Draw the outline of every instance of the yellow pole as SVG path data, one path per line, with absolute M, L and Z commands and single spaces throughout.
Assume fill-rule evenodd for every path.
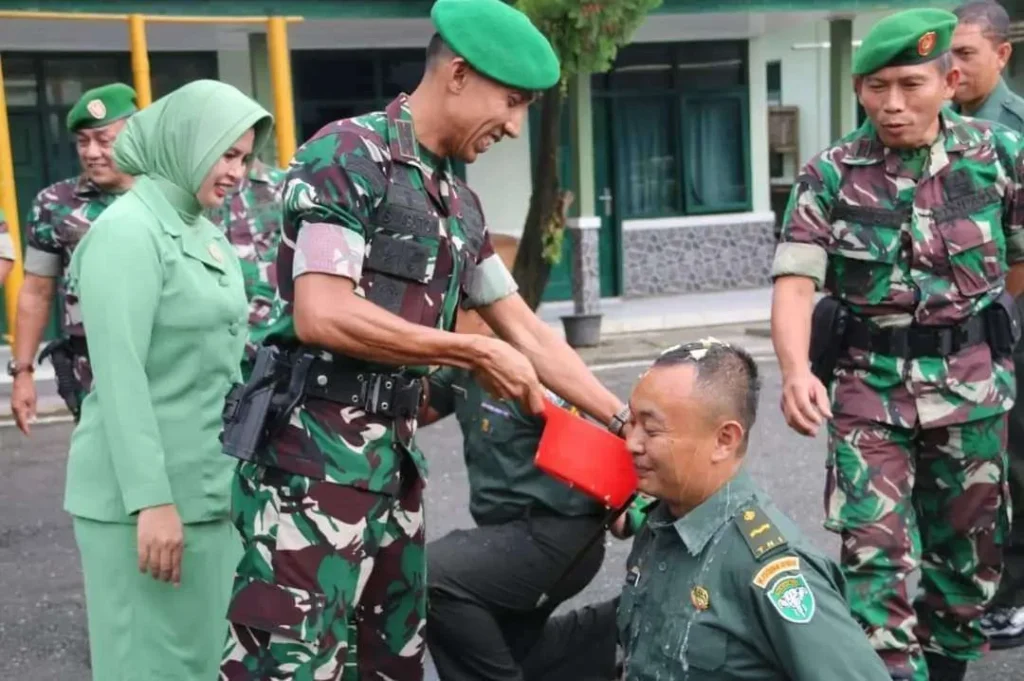
M 287 167 L 295 153 L 296 139 L 293 104 L 290 62 L 287 38 L 287 25 L 284 17 L 268 17 L 268 55 L 274 99 L 276 136 L 277 140 L 277 161 L 279 166 Z
M 7 318 L 7 334 L 12 347 L 16 325 L 17 301 L 23 278 L 20 232 L 20 224 L 15 187 L 13 162 L 2 64 L 0 60 L 0 205 L 3 209 L 9 228 L 15 255 L 14 265 L 7 279 L 5 287 L 5 298 Z
M 128 18 L 132 69 L 135 89 L 139 108 L 144 108 L 151 104 L 152 100 L 150 70 L 145 29 L 145 20 L 143 16 L 138 14 L 131 14 Z

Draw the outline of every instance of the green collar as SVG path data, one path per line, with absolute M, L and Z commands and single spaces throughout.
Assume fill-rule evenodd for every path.
M 656 530 L 672 525 L 692 556 L 698 556 L 717 532 L 733 518 L 740 509 L 747 505 L 750 500 L 757 496 L 757 489 L 744 467 L 739 472 L 713 495 L 681 518 L 675 519 L 671 517 L 665 504 L 660 504 L 649 520 L 651 527 Z
M 1000 107 L 1011 93 L 1009 88 L 1004 79 L 1000 78 L 996 86 L 986 98 L 978 109 L 972 114 L 968 114 L 972 117 L 986 120 L 997 121 L 1000 113 Z M 963 115 L 962 108 L 958 105 L 954 105 L 957 112 Z

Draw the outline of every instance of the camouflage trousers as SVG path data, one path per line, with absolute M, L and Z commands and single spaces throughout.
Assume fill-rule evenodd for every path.
M 903 429 L 839 413 L 829 425 L 829 455 L 825 490 L 826 528 L 842 535 L 841 564 L 847 580 L 850 608 L 895 678 L 927 680 L 923 650 L 960 660 L 978 659 L 988 648 L 978 621 L 995 592 L 1000 578 L 1002 545 L 1009 530 L 1009 497 L 1006 482 L 1006 414 L 960 425 L 931 429 Z M 907 576 L 921 568 L 921 593 L 912 603 L 908 594 Z
M 404 477 L 400 495 L 391 496 L 314 480 L 274 469 L 243 465 L 235 477 L 231 511 L 246 549 L 238 568 L 228 614 L 230 630 L 221 665 L 220 681 L 336 681 L 344 677 L 366 680 L 419 681 L 423 676 L 425 608 L 425 566 L 421 479 L 414 473 Z M 358 646 L 359 654 L 357 673 L 348 652 Z

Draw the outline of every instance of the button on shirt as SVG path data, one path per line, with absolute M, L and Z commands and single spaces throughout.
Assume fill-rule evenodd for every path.
M 626 654 L 625 677 L 628 681 L 662 681 L 689 678 L 711 681 L 753 680 L 776 681 L 890 681 L 886 668 L 851 615 L 842 594 L 844 583 L 838 566 L 811 548 L 797 527 L 760 493 L 746 473 L 742 471 L 712 497 L 680 519 L 673 518 L 664 504 L 656 504 L 638 535 L 627 563 L 627 574 L 618 611 L 619 640 Z

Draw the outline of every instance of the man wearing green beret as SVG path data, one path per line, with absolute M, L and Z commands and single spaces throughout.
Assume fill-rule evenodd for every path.
M 966 3 L 954 11 L 959 20 L 953 39 L 952 49 L 956 64 L 962 75 L 954 99 L 954 109 L 963 114 L 1002 124 L 1024 135 L 1024 99 L 1010 90 L 1002 75 L 1012 51 L 1012 45 L 1009 41 L 1010 20 L 1006 10 L 993 0 Z M 1019 344 L 1014 353 L 1018 398 L 1009 414 L 1008 439 L 1009 477 L 1013 516 L 1009 541 L 1004 554 L 1004 570 L 997 593 L 981 624 L 993 648 L 1009 648 L 1024 644 L 1024 344 Z
M 426 599 L 422 495 L 427 465 L 414 440 L 425 374 L 442 364 L 469 369 L 494 397 L 519 401 L 533 415 L 543 411 L 543 384 L 616 433 L 625 432 L 628 409 L 591 374 L 577 354 L 527 307 L 491 242 L 478 196 L 453 172 L 453 159 L 471 163 L 506 136 L 517 137 L 535 93 L 558 84 L 562 70 L 550 44 L 525 15 L 500 0 L 437 0 L 431 14 L 437 34 L 429 43 L 425 74 L 413 94 L 397 96 L 384 110 L 328 124 L 297 150 L 286 179 L 283 233 L 278 255 L 278 289 L 285 308 L 269 330 L 265 358 L 274 348 L 299 359 L 288 383 L 303 388 L 296 398 L 281 394 L 281 403 L 295 406 L 274 418 L 281 426 L 258 443 L 252 461 L 241 462 L 234 481 L 233 509 L 245 546 L 228 615 L 232 628 L 222 664 L 222 681 L 337 678 L 355 644 L 359 679 L 407 681 L 422 678 Z M 458 307 L 475 308 L 500 338 L 452 332 Z M 347 625 L 356 621 L 354 642 Z
M 841 557 L 851 608 L 895 679 L 963 680 L 968 662 L 979 658 L 989 646 L 979 622 L 1000 580 L 1002 546 L 1009 528 L 1006 479 L 1007 412 L 1016 399 L 1012 351 L 1020 335 L 1020 318 L 1013 301 L 1024 273 L 1024 163 L 1019 135 L 1006 127 L 964 117 L 944 107 L 960 80 L 949 48 L 957 17 L 943 10 L 925 9 L 900 12 L 879 21 L 864 38 L 853 63 L 854 87 L 869 120 L 803 166 L 788 205 L 774 262 L 773 341 L 783 374 L 783 412 L 791 428 L 813 436 L 827 419 L 826 528 L 842 535 Z M 827 345 L 840 349 L 833 366 L 809 365 L 809 349 Z M 912 600 L 906 579 L 920 568 L 922 594 Z M 813 296 L 819 288 L 826 293 L 812 317 Z
M 35 197 L 28 219 L 24 267 L 25 277 L 19 296 L 13 356 L 7 369 L 14 378 L 11 399 L 12 410 L 18 427 L 28 436 L 36 408 L 36 392 L 33 377 L 33 366 L 56 293 L 60 290 L 63 305 L 62 320 L 63 342 L 58 346 L 71 356 L 74 368 L 73 382 L 80 384 L 70 393 L 62 395 L 74 411 L 91 384 L 84 332 L 77 306 L 63 303 L 65 278 L 74 248 L 103 210 L 132 185 L 132 177 L 119 171 L 112 158 L 113 143 L 128 117 L 137 110 L 134 89 L 121 83 L 113 83 L 86 92 L 67 114 L 67 128 L 75 137 L 81 172 L 79 176 L 60 181 L 44 189 Z
M 15 259 L 15 253 L 13 243 L 10 236 L 8 223 L 2 209 L 0 209 L 0 286 L 2 286 L 13 267 Z

